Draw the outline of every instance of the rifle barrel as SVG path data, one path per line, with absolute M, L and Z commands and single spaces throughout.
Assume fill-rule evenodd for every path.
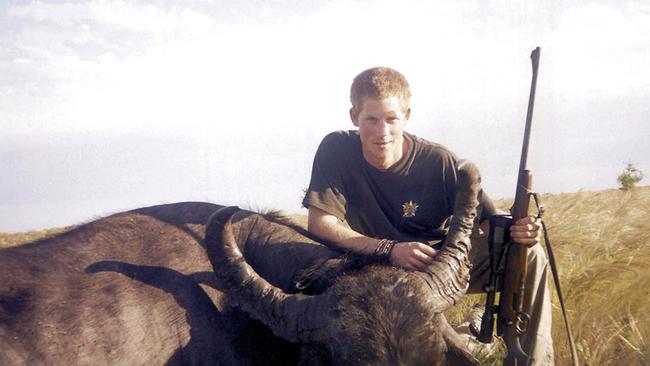
M 519 170 L 520 172 L 526 169 L 528 153 L 528 148 L 530 139 L 532 120 L 533 112 L 534 108 L 535 94 L 541 48 L 537 47 L 531 52 L 532 70 L 532 78 L 528 105 L 522 150 Z

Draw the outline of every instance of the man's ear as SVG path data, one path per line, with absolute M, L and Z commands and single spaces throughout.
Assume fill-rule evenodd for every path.
M 409 106 L 405 112 L 405 120 L 408 120 L 410 117 L 411 109 Z
M 355 109 L 354 107 L 351 107 L 349 111 L 350 118 L 354 126 L 357 127 L 359 126 L 358 119 L 358 114 Z

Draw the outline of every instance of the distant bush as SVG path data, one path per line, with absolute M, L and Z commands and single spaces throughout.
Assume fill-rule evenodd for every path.
M 631 189 L 635 187 L 636 183 L 640 182 L 644 178 L 644 174 L 639 170 L 631 163 L 627 163 L 627 165 L 623 172 L 618 176 L 617 180 L 623 190 L 627 190 Z

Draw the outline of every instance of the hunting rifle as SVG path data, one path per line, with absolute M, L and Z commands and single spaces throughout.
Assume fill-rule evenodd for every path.
M 490 229 L 488 242 L 490 254 L 490 272 L 489 281 L 485 288 L 487 292 L 486 305 L 477 339 L 484 343 L 491 343 L 493 338 L 495 314 L 496 314 L 497 334 L 503 338 L 507 351 L 504 366 L 524 366 L 531 365 L 534 359 L 523 351 L 519 337 L 527 332 L 530 315 L 522 311 L 527 265 L 528 248 L 524 245 L 511 244 L 509 233 L 511 224 L 528 215 L 531 195 L 534 199 L 538 210 L 538 219 L 544 213 L 536 194 L 532 192 L 532 174 L 526 167 L 540 55 L 540 48 L 536 47 L 531 53 L 532 69 L 532 76 L 521 157 L 514 203 L 511 209 L 511 215 L 494 215 L 490 217 Z M 574 365 L 578 365 L 577 354 L 565 309 L 554 257 L 545 225 L 542 220 L 542 227 L 549 257 L 549 261 L 565 322 Z M 498 307 L 495 303 L 496 293 L 501 290 Z M 496 248 L 500 248 L 499 254 Z
M 502 336 L 506 345 L 507 354 L 503 365 L 529 365 L 533 359 L 523 351 L 518 337 L 526 332 L 530 315 L 523 312 L 522 307 L 524 296 L 525 281 L 527 270 L 527 258 L 528 248 L 523 245 L 509 245 L 506 257 L 506 269 L 499 304 L 497 323 L 497 334 Z M 515 198 L 512 209 L 512 222 L 516 222 L 528 215 L 530 199 L 530 194 L 532 187 L 532 174 L 527 168 L 527 158 L 531 129 L 540 54 L 540 48 L 536 47 L 531 54 L 532 68 L 532 77 L 520 163 Z

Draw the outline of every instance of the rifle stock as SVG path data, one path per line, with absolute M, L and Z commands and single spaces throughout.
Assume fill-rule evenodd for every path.
M 503 288 L 500 295 L 499 310 L 497 325 L 497 334 L 503 337 L 507 352 L 503 365 L 528 365 L 532 363 L 533 359 L 523 351 L 518 337 L 526 332 L 529 315 L 521 311 L 524 299 L 525 282 L 527 271 L 527 262 L 528 250 L 526 246 L 515 243 L 509 246 L 506 259 L 506 269 L 504 275 Z M 520 174 L 512 217 L 513 223 L 528 215 L 529 203 L 529 193 L 532 186 L 532 175 L 529 170 L 522 170 Z

